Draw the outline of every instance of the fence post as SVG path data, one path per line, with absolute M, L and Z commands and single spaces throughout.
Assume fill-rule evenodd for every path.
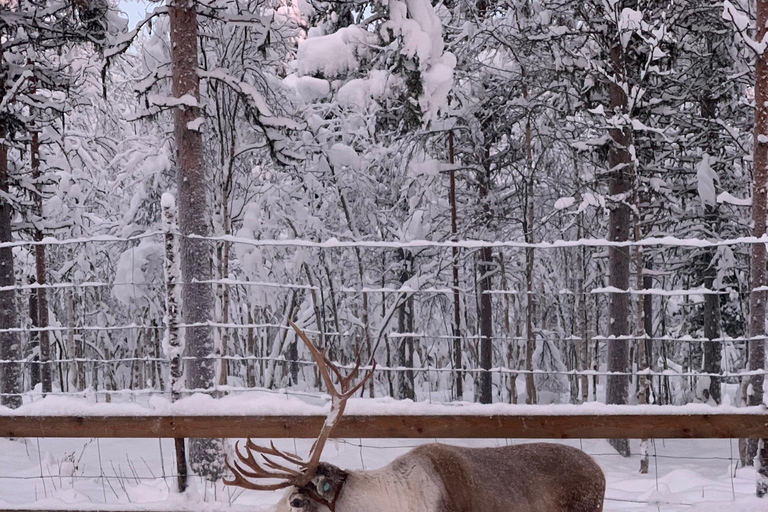
M 165 336 L 163 340 L 163 350 L 165 355 L 170 361 L 171 393 L 171 402 L 176 401 L 180 396 L 180 392 L 184 382 L 183 376 L 184 372 L 182 356 L 184 351 L 184 339 L 179 335 L 178 322 L 180 295 L 178 291 L 177 284 L 180 274 L 178 243 L 175 236 L 176 224 L 175 197 L 169 193 L 163 193 L 161 200 L 164 235 L 164 268 L 166 293 Z M 187 468 L 184 438 L 174 438 L 177 469 L 177 486 L 179 492 L 184 492 L 187 487 Z

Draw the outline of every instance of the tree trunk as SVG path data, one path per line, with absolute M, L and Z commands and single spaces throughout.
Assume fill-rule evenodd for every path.
M 722 342 L 714 340 L 720 337 L 720 296 L 715 294 L 706 294 L 704 298 L 703 318 L 704 336 L 708 340 L 703 343 L 703 372 L 713 374 L 721 374 L 721 360 Z M 713 263 L 716 249 L 708 249 L 704 261 L 705 267 L 703 286 L 708 289 L 713 289 L 718 268 Z M 717 101 L 710 94 L 700 101 L 700 111 L 703 118 L 708 121 L 708 126 L 712 125 L 716 117 Z M 721 381 L 720 377 L 711 376 L 708 390 L 704 390 L 706 401 L 710 398 L 717 404 L 721 404 Z M 717 205 L 704 204 L 704 211 L 705 223 L 714 233 L 717 229 L 718 211 Z M 714 154 L 717 150 L 715 146 L 718 135 L 716 130 L 710 128 L 708 136 L 711 145 L 710 152 Z
M 230 288 L 228 284 L 222 284 L 219 289 L 219 293 L 221 308 L 221 322 L 225 327 L 220 328 L 219 337 L 219 345 L 216 349 L 217 360 L 217 381 L 220 386 L 226 386 L 229 372 L 229 366 L 227 357 L 228 353 L 229 339 L 229 328 L 225 326 L 229 324 Z M 229 275 L 229 242 L 222 242 L 219 254 L 219 279 L 227 279 Z M 225 209 L 224 218 L 224 235 L 230 235 L 231 230 L 229 226 L 229 213 Z
M 67 338 L 66 347 L 69 354 L 75 354 L 75 329 L 76 325 L 75 314 L 75 289 L 71 288 L 67 294 L 66 306 L 67 316 Z M 75 371 L 76 365 L 67 366 L 65 363 L 59 363 L 59 378 L 61 391 L 68 391 L 69 379 L 69 371 Z M 132 390 L 134 384 L 133 373 L 136 361 L 131 361 L 131 377 L 129 381 Z M 69 254 L 73 256 L 73 250 L 68 250 Z M 64 355 L 62 350 L 60 344 L 60 354 Z
M 587 298 L 585 289 L 586 277 L 586 246 L 581 246 L 578 250 L 578 268 L 579 276 L 577 282 L 577 295 L 578 307 L 575 308 L 578 319 L 580 343 L 578 360 L 579 360 L 578 370 L 582 373 L 580 377 L 581 397 L 581 402 L 586 403 L 589 398 L 589 379 L 585 372 L 590 368 L 589 363 L 589 331 L 587 302 Z M 578 237 L 580 240 L 583 235 L 582 226 L 583 214 L 579 214 L 578 227 Z
M 41 367 L 39 349 L 39 332 L 32 331 L 30 341 L 30 364 L 29 368 L 30 388 L 34 390 L 36 386 L 41 383 Z M 39 320 L 38 316 L 37 293 L 30 293 L 28 303 L 28 310 L 30 323 L 33 328 L 36 328 Z M 34 281 L 31 277 L 29 282 L 33 283 Z
M 193 284 L 193 281 L 209 281 L 211 277 L 211 251 L 206 241 L 190 238 L 190 235 L 208 236 L 209 230 L 207 215 L 208 209 L 203 152 L 203 140 L 200 132 L 189 128 L 189 124 L 197 119 L 201 114 L 197 106 L 177 107 L 174 112 L 174 130 L 177 153 L 177 182 L 178 204 L 181 238 L 181 271 L 184 284 L 182 289 L 183 319 L 184 324 L 206 323 L 211 320 L 214 302 L 213 292 L 210 284 Z M 178 0 L 172 0 L 169 5 L 172 75 L 172 93 L 175 98 L 187 96 L 197 103 L 199 99 L 197 20 L 195 3 Z M 194 359 L 189 361 L 186 375 L 187 387 L 194 389 L 212 389 L 215 378 L 214 360 L 208 357 L 214 353 L 213 336 L 208 326 L 186 328 L 184 334 L 187 354 Z M 223 473 L 224 467 L 222 456 L 223 448 L 221 440 L 203 439 L 192 439 L 189 444 L 191 469 L 205 477 L 213 480 Z
M 398 316 L 398 330 L 401 336 L 397 338 L 398 356 L 398 365 L 408 369 L 397 372 L 397 380 L 398 398 L 415 400 L 415 388 L 413 368 L 413 336 L 402 336 L 403 333 L 412 333 L 414 324 L 413 294 L 405 299 L 399 307 Z M 413 255 L 406 249 L 398 249 L 401 261 L 400 280 L 401 286 L 412 277 L 412 269 Z
M 713 294 L 707 294 L 704 298 L 704 334 L 705 340 L 703 350 L 703 372 L 710 374 L 721 374 L 721 360 L 722 342 L 716 339 L 720 338 L 720 314 L 719 295 Z M 722 402 L 720 377 L 711 376 L 709 388 L 705 392 L 704 400 L 711 398 L 717 405 Z M 704 286 L 709 289 L 713 288 L 716 269 L 712 267 L 707 269 L 707 274 L 704 280 Z
M 499 268 L 501 279 L 501 287 L 503 294 L 504 305 L 503 314 L 503 331 L 507 339 L 506 347 L 507 349 L 507 368 L 512 369 L 516 367 L 513 363 L 514 359 L 512 356 L 513 352 L 513 347 L 517 345 L 517 340 L 512 340 L 513 336 L 511 330 L 510 318 L 511 314 L 511 303 L 509 291 L 505 265 L 504 253 L 502 249 L 499 250 Z M 509 403 L 516 403 L 517 396 L 516 383 L 517 373 L 508 373 L 509 383 Z
M 162 203 L 163 226 L 165 231 L 164 242 L 164 266 L 166 293 L 166 313 L 165 317 L 166 327 L 164 349 L 165 355 L 170 361 L 171 393 L 171 402 L 177 401 L 181 396 L 181 390 L 184 384 L 184 370 L 183 363 L 184 341 L 179 335 L 179 298 L 178 283 L 181 277 L 178 259 L 178 247 L 174 233 L 176 229 L 175 199 L 169 194 L 163 194 Z M 177 486 L 178 492 L 184 492 L 187 487 L 187 473 L 186 452 L 183 438 L 175 439 L 175 447 L 177 467 Z
M 768 54 L 761 52 L 756 56 L 755 85 L 755 112 L 753 170 L 752 211 L 753 237 L 763 237 L 766 233 L 766 198 L 768 183 Z M 766 293 L 755 289 L 765 285 L 766 259 L 766 247 L 762 242 L 751 245 L 750 286 L 751 291 L 750 298 L 749 343 L 749 361 L 748 370 L 757 372 L 765 369 L 765 335 Z M 748 447 L 748 458 L 758 457 L 757 496 L 764 497 L 768 492 L 768 452 L 763 441 L 760 451 L 756 440 L 751 440 Z M 763 404 L 763 384 L 765 376 L 761 374 L 749 377 L 748 405 L 757 406 Z M 757 0 L 756 23 L 757 31 L 756 40 L 761 41 L 765 38 L 768 21 L 768 0 Z
M 245 360 L 246 380 L 246 386 L 250 388 L 256 387 L 256 369 L 257 367 L 254 361 L 247 359 Z M 253 326 L 252 327 L 248 327 L 246 333 L 246 344 L 245 357 L 251 357 L 256 356 L 256 346 Z M 250 305 L 247 306 L 247 323 L 250 326 L 254 323 L 252 310 Z
M 368 292 L 361 291 L 361 300 L 363 327 L 363 339 L 365 343 L 369 362 L 373 360 L 374 356 L 373 352 L 373 347 L 370 335 L 370 320 L 369 313 Z M 365 289 L 366 285 L 365 280 L 365 275 L 362 257 L 358 247 L 356 251 L 358 264 L 358 271 L 360 282 L 361 290 Z M 368 385 L 369 393 L 369 397 L 373 399 L 375 392 L 375 378 L 371 378 Z M 411 315 L 411 322 L 413 325 L 413 310 Z M 411 311 L 413 308 L 413 299 L 411 299 Z M 413 377 L 411 374 L 411 379 L 413 382 Z M 318 321 L 318 329 L 319 327 L 319 319 Z
M 42 241 L 43 237 L 42 225 L 43 221 L 43 193 L 41 179 L 39 152 L 39 130 L 33 121 L 30 125 L 31 139 L 30 150 L 32 175 L 36 191 L 34 214 L 36 215 L 34 237 L 36 241 Z M 47 290 L 43 287 L 46 283 L 46 247 L 38 244 L 35 248 L 36 280 L 37 284 L 41 286 L 35 290 L 37 308 L 35 326 L 45 328 L 49 326 L 49 321 L 47 297 Z M 41 329 L 38 333 L 40 368 L 40 375 L 43 395 L 52 391 L 49 332 Z M 36 79 L 33 75 L 32 82 L 32 92 L 36 92 Z
M 629 149 L 631 142 L 631 133 L 628 127 L 609 130 L 613 143 L 609 151 L 608 160 L 610 171 L 610 194 L 615 202 L 610 212 L 609 223 L 609 237 L 610 241 L 623 242 L 629 240 L 629 233 L 631 225 L 630 209 L 627 203 L 631 189 L 632 161 Z M 607 371 L 626 373 L 629 369 L 629 341 L 626 337 L 630 334 L 630 324 L 629 320 L 630 308 L 629 295 L 625 293 L 611 293 L 610 297 L 609 312 L 609 335 L 607 357 Z M 610 49 L 610 54 L 615 80 L 610 82 L 610 110 L 617 113 L 626 113 L 627 99 L 619 81 L 624 73 L 624 59 L 622 46 L 617 37 Z M 620 290 L 627 290 L 629 286 L 630 262 L 629 250 L 625 247 L 609 247 L 609 284 Z M 626 404 L 628 400 L 628 377 L 624 375 L 608 375 L 606 381 L 606 402 L 610 404 Z M 609 442 L 623 456 L 630 456 L 628 439 L 613 439 Z
M 644 318 L 645 309 L 644 305 L 646 297 L 642 295 L 637 295 L 636 305 L 637 317 L 637 337 L 636 341 L 637 351 L 637 370 L 648 370 L 648 357 L 646 351 L 646 335 L 645 328 L 646 324 Z M 649 404 L 650 391 L 648 377 L 644 374 L 640 374 L 638 378 L 637 403 L 641 405 Z M 645 281 L 643 277 L 643 253 L 639 246 L 635 248 L 636 289 L 640 290 L 644 288 Z M 640 464 L 640 474 L 648 474 L 649 467 L 648 439 L 641 439 L 640 452 L 641 457 Z M 635 228 L 635 240 L 639 240 L 639 227 L 638 223 L 639 219 L 636 219 Z
M 3 366 L 0 390 L 0 404 L 12 408 L 18 408 L 22 403 L 21 393 L 20 364 L 12 363 Z M 15 295 L 15 289 L 0 291 L 0 329 L 16 328 L 17 318 Z M 1 332 L 0 337 L 0 359 L 15 361 L 19 361 L 21 357 L 21 346 L 18 334 L 11 332 Z M 11 287 L 15 285 L 14 264 L 12 247 L 2 247 L 0 251 L 0 287 Z M 8 195 L 9 189 L 8 164 L 8 148 L 5 143 L 8 136 L 5 125 L 0 125 L 0 191 Z M 13 207 L 6 201 L 0 201 L 0 243 L 12 241 L 11 211 Z M 0 48 L 0 96 L 5 97 L 6 70 L 2 50 Z
M 463 400 L 463 384 L 462 341 L 461 330 L 459 260 L 459 247 L 452 247 L 452 274 L 453 296 L 453 363 L 456 371 L 455 380 L 455 394 L 457 400 Z M 451 167 L 450 174 L 449 203 L 451 210 L 451 227 L 452 241 L 458 242 L 455 170 Z M 448 133 L 449 151 L 449 163 L 453 166 L 455 162 L 454 139 L 452 130 Z
M 525 251 L 526 259 L 526 350 L 525 354 L 526 370 L 526 404 L 537 404 L 537 395 L 533 370 L 533 355 L 536 343 L 534 322 L 537 304 L 533 281 L 534 277 L 535 251 L 533 247 L 526 247 Z M 533 220 L 534 212 L 531 179 L 526 187 L 526 210 L 524 214 L 524 224 L 523 228 L 526 244 L 534 244 L 533 227 Z
M 480 376 L 480 402 L 486 404 L 492 403 L 493 399 L 492 386 L 493 376 L 490 371 L 492 367 L 492 346 L 493 328 L 491 290 L 493 263 L 492 251 L 491 247 L 484 247 L 480 249 L 480 260 L 478 264 L 478 271 L 480 275 L 478 290 L 480 295 L 480 366 L 483 371 Z

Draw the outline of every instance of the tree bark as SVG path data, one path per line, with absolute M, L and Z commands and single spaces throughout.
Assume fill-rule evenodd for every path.
M 534 276 L 535 250 L 531 245 L 535 242 L 534 231 L 535 214 L 534 205 L 534 177 L 531 121 L 530 115 L 526 118 L 525 135 L 526 161 L 529 174 L 526 182 L 523 221 L 524 241 L 530 245 L 525 248 L 526 264 L 526 371 L 526 404 L 537 404 L 537 395 L 533 370 L 533 356 L 536 342 L 534 321 L 535 319 L 537 303 L 533 283 Z M 523 96 L 527 102 L 528 96 L 527 83 L 523 82 Z M 521 69 L 524 79 L 526 75 L 525 69 Z
M 645 309 L 644 305 L 646 297 L 642 295 L 637 295 L 636 307 L 637 309 L 637 338 L 636 342 L 637 350 L 637 368 L 640 370 L 649 370 L 648 364 L 649 358 L 646 352 L 647 344 L 645 328 L 646 324 L 644 317 Z M 641 405 L 649 404 L 650 395 L 650 384 L 647 376 L 643 374 L 638 376 L 637 402 Z M 636 269 L 636 286 L 638 290 L 643 289 L 645 284 L 643 273 L 644 264 L 642 251 L 640 247 L 635 247 Z M 640 446 L 640 474 L 647 474 L 649 470 L 649 462 L 648 439 L 642 439 Z M 637 218 L 635 226 L 635 240 L 639 240 L 639 219 Z
M 36 386 L 41 383 L 41 369 L 39 349 L 39 332 L 33 331 L 30 342 L 31 357 L 29 370 L 30 378 L 30 388 L 34 390 Z M 38 316 L 37 293 L 30 293 L 28 303 L 28 310 L 30 323 L 32 327 L 37 327 L 39 319 Z M 34 279 L 30 277 L 30 283 L 35 283 Z
M 609 237 L 610 241 L 623 242 L 628 240 L 631 224 L 630 209 L 627 203 L 631 190 L 632 160 L 629 150 L 631 142 L 631 133 L 629 127 L 610 129 L 612 143 L 608 156 L 610 171 L 610 179 L 609 192 L 615 202 L 610 212 L 609 223 Z M 630 308 L 629 295 L 625 293 L 611 293 L 610 297 L 609 312 L 609 337 L 607 355 L 607 371 L 626 373 L 629 369 L 629 341 L 626 337 L 630 334 Z M 624 75 L 624 62 L 623 49 L 617 36 L 610 49 L 610 56 L 614 77 L 609 86 L 611 112 L 626 113 L 627 98 L 619 82 Z M 620 290 L 629 289 L 630 257 L 628 247 L 609 247 L 609 284 Z M 608 375 L 606 381 L 606 402 L 610 404 L 626 404 L 628 400 L 628 379 L 626 375 Z M 613 439 L 609 442 L 623 456 L 630 456 L 628 439 Z
M 715 341 L 720 338 L 720 314 L 719 295 L 713 294 L 707 294 L 704 298 L 704 336 L 706 339 L 703 350 L 703 369 L 704 373 L 713 374 L 721 374 L 721 351 L 722 341 Z M 710 383 L 705 400 L 711 397 L 716 404 L 720 404 L 722 400 L 721 393 L 721 378 L 716 376 L 710 376 Z M 704 286 L 709 289 L 712 289 L 714 284 L 714 273 L 716 269 L 712 268 L 707 270 L 707 274 L 704 280 Z
M 189 235 L 209 236 L 209 229 L 207 215 L 208 211 L 202 137 L 200 132 L 189 128 L 189 124 L 202 114 L 196 105 L 176 107 L 174 114 L 174 130 L 177 153 L 177 184 L 181 255 L 183 319 L 185 324 L 206 323 L 212 319 L 214 301 L 213 291 L 210 284 L 195 284 L 194 281 L 207 281 L 211 279 L 211 252 L 207 242 Z M 175 98 L 187 97 L 197 103 L 199 99 L 197 20 L 195 4 L 188 1 L 172 0 L 169 5 L 172 75 L 172 93 Z M 187 355 L 193 358 L 188 362 L 186 381 L 188 388 L 212 390 L 215 379 L 215 363 L 210 357 L 214 352 L 213 336 L 208 326 L 186 328 L 184 334 Z M 222 457 L 223 447 L 221 440 L 191 439 L 189 445 L 191 469 L 206 478 L 215 479 L 225 471 Z
M 768 183 L 768 54 L 761 52 L 756 56 L 755 85 L 755 111 L 753 169 L 752 213 L 753 237 L 763 237 L 766 233 L 766 198 Z M 766 247 L 762 242 L 751 245 L 750 284 L 750 308 L 749 331 L 749 360 L 748 370 L 757 372 L 765 369 L 765 335 L 766 293 L 756 289 L 765 285 L 766 259 Z M 764 497 L 768 492 L 768 452 L 763 441 L 761 451 L 756 440 L 751 440 L 748 447 L 748 458 L 757 457 L 759 462 L 756 491 L 757 496 Z M 747 378 L 749 382 L 747 396 L 749 406 L 756 406 L 763 403 L 763 384 L 765 375 L 759 374 Z M 768 21 L 768 0 L 757 0 L 756 5 L 756 40 L 761 41 L 765 38 Z
M 21 393 L 20 364 L 13 363 L 4 365 L 0 382 L 0 404 L 12 408 L 18 408 L 22 403 Z M 0 329 L 17 328 L 17 313 L 14 289 L 0 291 Z M 18 334 L 11 332 L 1 332 L 0 337 L 0 359 L 15 361 L 19 361 L 21 357 L 21 346 Z M 14 263 L 12 247 L 2 247 L 0 251 L 0 287 L 11 287 L 15 285 Z M 7 195 L 9 191 L 7 134 L 5 125 L 0 124 L 0 190 Z M 7 200 L 0 200 L 0 242 L 12 242 L 11 214 L 12 206 Z M 2 51 L 0 47 L 0 97 L 4 97 L 6 92 L 6 69 Z
M 165 355 L 170 361 L 171 393 L 171 401 L 174 402 L 181 397 L 181 389 L 184 383 L 184 370 L 182 358 L 185 344 L 179 334 L 178 323 L 180 299 L 178 289 L 178 281 L 180 277 L 180 272 L 178 258 L 178 247 L 174 233 L 176 229 L 176 219 L 175 204 L 171 195 L 164 195 L 162 203 L 163 226 L 165 231 L 164 240 L 164 266 L 166 293 L 166 313 L 165 318 L 166 328 L 164 348 Z M 185 491 L 187 487 L 187 468 L 185 443 L 183 438 L 177 438 L 174 445 L 177 465 L 177 489 L 180 493 Z
M 721 361 L 722 341 L 714 341 L 720 337 L 720 296 L 715 294 L 708 294 L 704 296 L 703 321 L 703 329 L 706 340 L 703 344 L 703 363 L 702 368 L 705 373 L 716 374 L 721 373 Z M 708 249 L 704 259 L 705 266 L 703 284 L 706 289 L 713 289 L 718 268 L 713 263 L 716 249 Z M 709 94 L 701 100 L 700 111 L 703 118 L 711 125 L 716 117 L 717 101 Z M 721 404 L 721 381 L 720 377 L 711 376 L 708 390 L 705 390 L 705 400 L 711 397 L 716 404 Z M 717 228 L 718 210 L 717 205 L 704 204 L 704 211 L 705 223 L 714 233 Z M 717 132 L 710 128 L 708 137 L 711 145 L 709 151 L 714 154 L 717 150 L 716 146 Z
M 587 304 L 587 298 L 585 289 L 586 277 L 586 247 L 583 246 L 578 249 L 578 263 L 577 263 L 579 275 L 577 279 L 577 295 L 576 299 L 578 302 L 575 313 L 578 317 L 579 333 L 580 341 L 578 358 L 579 362 L 578 369 L 583 374 L 580 376 L 581 398 L 581 402 L 584 403 L 588 402 L 589 394 L 589 379 L 585 372 L 589 369 L 589 324 Z M 582 226 L 583 214 L 579 214 L 578 225 L 578 238 L 581 239 L 583 235 Z
M 397 380 L 398 398 L 415 400 L 415 388 L 413 368 L 413 355 L 414 349 L 413 336 L 402 336 L 403 333 L 412 333 L 414 327 L 413 294 L 405 299 L 399 307 L 398 316 L 398 330 L 401 335 L 397 340 L 398 365 L 408 369 L 397 372 Z M 406 249 L 398 249 L 401 261 L 400 280 L 401 285 L 408 281 L 412 276 L 413 255 Z
M 453 296 L 453 361 L 456 372 L 455 381 L 455 393 L 457 401 L 463 399 L 463 375 L 461 325 L 459 263 L 459 247 L 452 247 L 452 274 Z M 449 201 L 451 210 L 451 227 L 452 241 L 458 242 L 456 189 L 455 172 L 452 166 L 450 173 Z M 455 156 L 453 132 L 451 130 L 448 135 L 449 149 L 449 163 L 453 166 L 455 162 Z
M 493 326 L 492 299 L 491 295 L 492 283 L 491 275 L 494 267 L 491 247 L 482 247 L 479 252 L 477 270 L 478 275 L 479 311 L 480 344 L 479 356 L 480 368 L 484 371 L 480 374 L 479 383 L 479 399 L 481 403 L 492 403 L 493 395 L 492 389 L 493 377 L 491 372 L 493 348 Z M 490 155 L 489 149 L 485 147 L 486 165 L 479 177 L 479 194 L 482 202 L 484 225 L 489 228 L 491 223 L 492 214 L 489 202 L 489 198 L 491 187 L 491 172 L 489 159 Z
M 39 154 L 39 132 L 34 123 L 30 126 L 31 136 L 31 142 L 30 147 L 32 175 L 36 191 L 34 212 L 36 217 L 35 222 L 34 239 L 39 242 L 43 240 L 42 224 L 43 220 L 43 192 L 42 187 Z M 47 296 L 47 289 L 43 287 L 46 283 L 46 247 L 42 245 L 35 245 L 36 282 L 40 287 L 35 290 L 37 311 L 37 318 L 35 325 L 41 328 L 49 327 L 49 320 Z M 48 331 L 44 330 L 38 332 L 40 363 L 40 375 L 43 394 L 50 393 L 52 389 L 52 385 L 50 361 L 50 344 Z M 32 82 L 34 91 L 36 81 L 33 77 Z
M 536 341 L 534 324 L 537 303 L 535 294 L 533 281 L 534 277 L 535 251 L 532 247 L 526 247 L 525 251 L 526 259 L 526 350 L 525 355 L 526 371 L 526 404 L 537 404 L 537 394 L 533 370 L 533 356 Z M 534 211 L 531 179 L 526 187 L 526 210 L 524 214 L 524 228 L 525 243 L 534 244 L 533 227 L 533 219 Z
M 489 404 L 493 401 L 492 379 L 493 375 L 490 371 L 492 367 L 492 347 L 493 327 L 491 289 L 491 275 L 493 268 L 492 248 L 484 247 L 480 249 L 480 260 L 477 268 L 480 275 L 478 290 L 480 294 L 480 366 L 483 371 L 480 376 L 480 403 Z
M 513 338 L 510 321 L 511 311 L 511 302 L 507 278 L 505 264 L 504 252 L 501 248 L 499 251 L 499 268 L 501 279 L 501 289 L 503 293 L 504 306 L 502 323 L 504 333 L 507 338 L 506 342 L 507 354 L 507 369 L 517 369 L 516 363 L 518 361 L 513 356 L 514 350 L 517 346 L 517 340 Z M 509 403 L 517 403 L 516 373 L 508 373 L 509 383 Z

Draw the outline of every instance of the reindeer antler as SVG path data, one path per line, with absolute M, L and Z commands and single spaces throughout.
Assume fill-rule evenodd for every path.
M 360 368 L 360 358 L 358 353 L 355 366 L 346 377 L 342 375 L 338 367 L 329 360 L 325 352 L 320 352 L 312 343 L 303 331 L 290 320 L 289 324 L 306 345 L 317 365 L 323 380 L 331 397 L 330 411 L 316 440 L 311 448 L 309 461 L 304 461 L 297 455 L 279 450 L 271 442 L 268 448 L 257 445 L 248 439 L 245 445 L 245 455 L 240 451 L 239 443 L 235 443 L 237 459 L 232 466 L 226 461 L 227 466 L 233 474 L 233 480 L 224 480 L 225 484 L 256 490 L 275 490 L 293 486 L 301 487 L 310 482 L 317 470 L 323 449 L 334 428 L 342 417 L 347 401 L 371 378 L 376 367 L 376 361 L 372 358 L 372 366 L 363 379 L 353 385 Z M 251 482 L 248 478 L 259 479 L 276 479 L 281 481 L 271 484 L 258 484 Z M 301 469 L 293 469 L 275 461 L 273 457 L 281 459 L 292 465 L 297 466 Z M 339 390 L 334 386 L 331 373 L 335 375 L 339 382 Z M 253 454 L 258 453 L 261 457 L 262 463 Z

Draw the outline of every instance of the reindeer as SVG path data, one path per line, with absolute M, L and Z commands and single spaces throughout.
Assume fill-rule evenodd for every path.
M 354 386 L 353 381 L 359 372 L 360 358 L 348 376 L 344 377 L 333 363 L 311 343 L 302 330 L 289 321 L 296 333 L 305 343 L 317 365 L 331 398 L 330 411 L 307 461 L 294 454 L 277 449 L 272 442 L 269 447 L 258 446 L 248 438 L 244 454 L 237 443 L 234 465 L 227 464 L 234 477 L 225 484 L 253 490 L 269 491 L 288 489 L 273 512 L 602 512 L 606 480 L 598 464 L 582 451 L 561 444 L 537 443 L 491 448 L 468 448 L 439 444 L 422 445 L 399 457 L 383 468 L 369 471 L 347 471 L 320 461 L 322 451 L 334 427 L 342 416 L 348 399 L 371 378 L 376 365 Z M 333 384 L 331 372 L 339 379 L 338 390 Z M 251 480 L 273 479 L 273 483 L 256 483 Z M 254 454 L 260 454 L 260 463 Z

